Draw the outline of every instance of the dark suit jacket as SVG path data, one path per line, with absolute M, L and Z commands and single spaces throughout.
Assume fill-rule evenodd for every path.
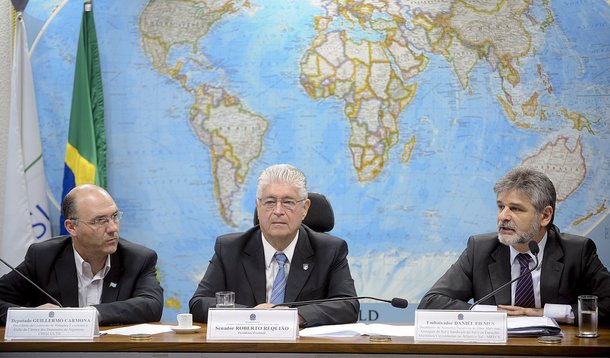
M 256 226 L 245 233 L 223 235 L 216 240 L 215 253 L 209 264 L 206 272 L 189 304 L 193 319 L 198 322 L 207 322 L 208 308 L 215 307 L 215 291 L 235 291 L 236 306 L 253 307 L 266 301 L 266 281 L 264 255 L 260 228 Z M 357 296 L 347 260 L 348 248 L 345 241 L 331 235 L 315 232 L 301 224 L 299 237 L 290 266 L 284 302 L 341 297 Z M 304 318 L 306 326 L 347 323 L 355 322 L 358 318 L 359 304 L 355 299 L 349 301 L 315 304 L 298 307 L 299 315 Z
M 559 230 L 554 227 L 548 233 L 541 269 L 540 286 L 541 305 L 550 303 L 571 305 L 577 320 L 577 295 L 590 294 L 598 296 L 599 314 L 600 322 L 607 322 L 610 318 L 610 274 L 598 258 L 594 242 L 588 238 L 566 234 L 559 234 Z M 422 299 L 418 308 L 427 309 L 469 309 L 472 304 L 466 303 L 471 299 L 478 300 L 500 286 L 511 280 L 509 247 L 500 243 L 496 233 L 492 233 L 470 237 L 466 248 L 460 257 L 436 283 Z M 511 305 L 511 290 L 508 286 L 481 304 L 499 305 Z
M 153 250 L 120 238 L 117 250 L 111 257 L 111 268 L 104 280 L 100 304 L 94 306 L 98 311 L 101 317 L 100 325 L 137 323 L 160 321 L 163 305 L 163 291 L 156 277 L 157 254 Z M 16 269 L 25 275 L 56 299 L 65 307 L 78 307 L 78 281 L 71 237 L 64 236 L 33 244 L 29 247 L 24 260 Z M 15 272 L 10 272 L 0 278 L 0 307 L 1 325 L 5 324 L 7 308 L 17 306 L 35 307 L 52 301 Z

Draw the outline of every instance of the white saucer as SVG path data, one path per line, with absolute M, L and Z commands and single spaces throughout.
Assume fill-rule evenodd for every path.
M 186 327 L 172 326 L 170 328 L 177 333 L 183 334 L 181 333 L 195 333 L 202 327 L 194 325 L 190 327 Z

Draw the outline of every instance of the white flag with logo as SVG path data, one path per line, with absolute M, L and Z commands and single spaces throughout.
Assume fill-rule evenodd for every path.
M 46 186 L 33 81 L 27 42 L 27 36 L 22 14 L 18 12 L 15 27 L 15 34 L 13 62 L 11 77 L 11 91 L 10 112 L 8 132 L 8 145 L 6 156 L 5 198 L 3 211 L 4 221 L 0 253 L 3 258 L 12 264 L 17 265 L 22 261 L 30 244 L 50 238 L 50 224 Z M 8 269 L 2 268 L 1 273 Z

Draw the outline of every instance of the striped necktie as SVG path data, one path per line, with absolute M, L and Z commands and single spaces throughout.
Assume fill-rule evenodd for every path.
M 286 282 L 285 265 L 287 261 L 287 256 L 283 253 L 276 253 L 274 256 L 277 263 L 278 263 L 279 269 L 273 284 L 271 295 L 270 303 L 277 304 L 284 303 Z
M 531 259 L 530 255 L 521 253 L 516 257 L 520 264 L 520 275 L 524 275 L 517 281 L 517 284 L 515 294 L 515 306 L 526 307 L 532 308 L 535 307 L 535 301 L 533 287 L 532 275 L 529 271 L 529 263 Z

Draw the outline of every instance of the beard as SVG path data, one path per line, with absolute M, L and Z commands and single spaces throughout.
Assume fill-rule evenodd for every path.
M 532 224 L 528 231 L 519 231 L 513 221 L 502 222 L 498 222 L 498 237 L 499 241 L 505 245 L 510 246 L 518 244 L 525 244 L 532 240 L 538 232 L 540 228 L 541 219 L 536 219 Z M 509 235 L 500 233 L 500 228 L 507 228 L 511 229 L 515 231 L 514 233 Z

